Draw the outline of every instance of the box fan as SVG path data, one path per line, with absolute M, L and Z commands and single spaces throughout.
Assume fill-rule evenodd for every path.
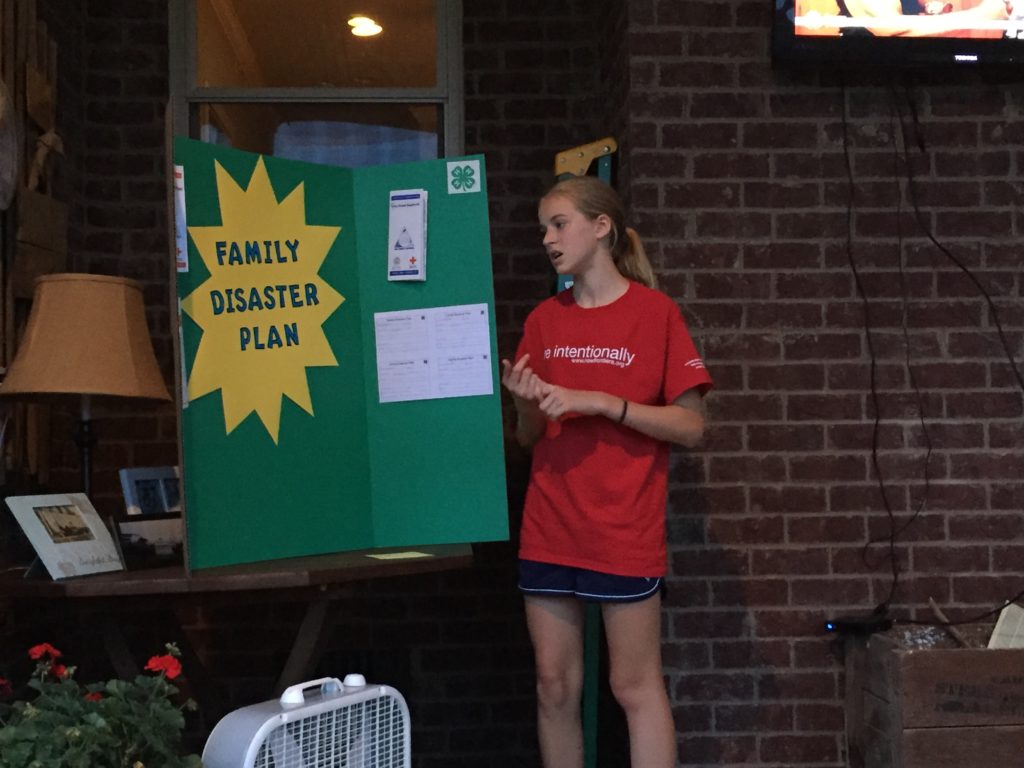
M 230 713 L 219 721 L 209 736 L 202 755 L 203 768 L 380 768 L 410 768 L 410 713 L 402 694 L 388 686 L 368 685 L 362 675 L 347 675 L 343 682 L 335 678 L 323 678 L 289 687 L 276 699 L 241 708 Z

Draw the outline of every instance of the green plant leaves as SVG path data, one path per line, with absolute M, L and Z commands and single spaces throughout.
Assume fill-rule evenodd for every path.
M 70 675 L 57 679 L 50 675 L 42 674 L 28 685 L 38 693 L 30 702 L 20 701 L 0 711 L 0 768 L 132 768 L 138 761 L 150 768 L 202 768 L 197 755 L 181 756 L 181 732 L 185 723 L 181 706 L 177 703 L 178 689 L 162 675 L 138 676 L 133 681 L 113 680 L 81 686 Z

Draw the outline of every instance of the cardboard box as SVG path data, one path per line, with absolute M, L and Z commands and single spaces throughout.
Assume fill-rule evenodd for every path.
M 852 638 L 847 641 L 847 682 L 849 765 L 853 768 L 1016 768 L 1024 764 L 1024 649 L 958 648 L 936 628 L 895 629 L 866 638 Z M 991 626 L 964 632 L 983 646 Z

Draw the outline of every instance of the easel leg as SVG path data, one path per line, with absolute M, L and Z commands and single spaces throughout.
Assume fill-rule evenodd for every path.
M 321 658 L 326 642 L 326 629 L 329 624 L 329 619 L 333 614 L 331 608 L 334 601 L 330 596 L 322 594 L 309 603 L 288 657 L 275 686 L 275 695 L 279 695 L 289 686 L 306 680 Z

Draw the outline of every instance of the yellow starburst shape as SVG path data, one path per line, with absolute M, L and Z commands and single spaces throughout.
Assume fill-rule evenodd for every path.
M 278 442 L 283 395 L 313 416 L 306 368 L 339 364 L 321 326 L 345 299 L 319 276 L 319 269 L 342 228 L 306 224 L 303 183 L 298 185 L 278 203 L 261 156 L 245 190 L 217 162 L 215 168 L 222 226 L 191 226 L 187 228 L 211 276 L 182 301 L 182 308 L 203 330 L 187 386 L 190 401 L 221 389 L 226 433 L 230 434 L 251 412 L 255 412 L 274 441 Z

